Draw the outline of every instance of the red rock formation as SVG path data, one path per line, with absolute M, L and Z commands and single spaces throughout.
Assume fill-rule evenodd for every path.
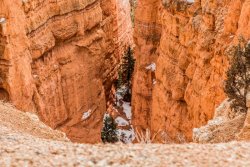
M 108 97 L 120 58 L 126 45 L 131 43 L 131 29 L 130 14 L 125 12 L 131 11 L 129 6 L 122 6 L 114 0 L 63 0 L 59 1 L 43 0 L 15 0 L 11 1 L 7 0 L 2 0 L 0 4 L 0 73 L 1 77 L 0 88 L 0 98 L 11 101 L 18 108 L 27 111 L 35 111 L 45 123 L 55 129 L 60 129 L 64 131 L 72 141 L 85 142 L 92 143 L 100 141 L 100 130 L 102 125 L 103 115 L 106 110 L 106 97 Z M 119 20 L 118 14 L 120 10 L 124 10 L 123 16 L 124 20 Z M 126 34 L 121 34 L 120 29 Z
M 242 0 L 226 1 L 228 0 L 215 1 L 195 0 L 195 3 L 189 3 L 184 0 L 179 0 L 175 1 L 171 0 L 138 0 L 137 14 L 135 20 L 135 42 L 138 48 L 135 53 L 137 58 L 133 89 L 133 95 L 134 125 L 140 128 L 150 128 L 153 133 L 161 131 L 158 136 L 158 141 L 164 141 L 167 135 L 177 141 L 184 135 L 186 141 L 192 140 L 192 129 L 206 124 L 213 116 L 215 107 L 219 105 L 225 98 L 223 90 L 223 82 L 228 65 L 227 49 L 238 41 L 238 36 L 243 36 L 246 40 L 250 39 L 250 0 Z M 156 71 L 154 72 L 144 68 L 152 62 L 156 62 Z M 157 29 L 161 29 L 160 33 Z
M 158 14 L 160 2 L 159 0 L 138 0 L 137 4 L 135 16 L 134 41 L 136 46 L 134 50 L 135 58 L 136 58 L 136 62 L 133 80 L 132 99 L 132 108 L 134 113 L 133 116 L 133 123 L 136 128 L 140 128 L 145 129 L 150 126 L 150 119 L 152 112 L 151 108 L 152 102 L 152 91 L 154 75 L 154 71 L 149 68 L 152 63 L 156 62 L 157 55 L 156 52 L 157 46 L 160 40 L 160 36 L 161 28 L 159 24 Z

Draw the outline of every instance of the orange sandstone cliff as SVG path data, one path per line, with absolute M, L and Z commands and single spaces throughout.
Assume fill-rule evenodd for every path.
M 132 102 L 133 110 L 133 123 L 135 128 L 144 130 L 148 128 L 154 133 L 157 133 L 157 140 L 163 142 L 168 140 L 181 141 L 191 141 L 192 137 L 192 129 L 206 124 L 208 120 L 213 118 L 215 108 L 225 99 L 223 88 L 225 73 L 229 67 L 227 49 L 234 45 L 238 42 L 238 38 L 242 37 L 246 40 L 250 40 L 250 0 L 194 0 L 194 2 L 187 0 L 138 0 L 135 18 L 135 28 L 134 39 L 136 47 L 135 51 L 136 63 L 133 85 L 133 98 Z
M 130 17 L 130 4 L 122 5 L 120 1 L 110 0 L 10 0 L 1 0 L 0 6 L 0 100 L 4 100 L 11 101 L 16 107 L 25 111 L 30 111 L 35 112 L 39 115 L 40 119 L 53 128 L 63 130 L 72 141 L 92 143 L 100 141 L 100 130 L 102 126 L 103 116 L 106 111 L 106 101 L 112 85 L 120 58 L 126 47 L 132 43 L 132 33 Z
M 52 128 L 64 131 L 72 141 L 80 142 L 95 143 L 100 141 L 100 131 L 102 126 L 104 113 L 106 112 L 112 86 L 117 73 L 122 54 L 129 45 L 135 44 L 134 51 L 136 61 L 132 91 L 132 105 L 133 115 L 132 122 L 135 129 L 142 130 L 150 129 L 152 134 L 157 134 L 157 141 L 161 142 L 176 141 L 183 142 L 192 140 L 192 129 L 205 125 L 214 115 L 215 108 L 226 98 L 223 89 L 225 74 L 229 66 L 229 58 L 227 52 L 230 47 L 237 44 L 239 38 L 250 39 L 250 0 L 137 0 L 133 31 L 130 15 L 131 10 L 129 0 L 13 0 L 1 0 L 0 5 L 0 100 L 10 101 L 19 109 L 36 113 L 40 119 Z M 241 136 L 249 136 L 250 114 L 248 111 L 242 131 Z

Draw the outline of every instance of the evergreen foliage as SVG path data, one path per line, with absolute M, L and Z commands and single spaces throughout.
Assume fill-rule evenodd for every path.
M 104 119 L 104 124 L 101 134 L 101 138 L 104 144 L 105 143 L 114 143 L 118 141 L 117 131 L 116 128 L 117 130 L 117 125 L 114 120 L 111 116 L 106 116 Z
M 118 74 L 118 88 L 121 88 L 121 86 L 126 86 L 127 88 L 125 94 L 124 92 L 123 100 L 127 102 L 130 102 L 131 100 L 131 82 L 134 69 L 135 61 L 135 59 L 133 57 L 133 52 L 131 48 L 129 47 L 127 51 L 124 55 L 122 59 L 122 62 L 121 67 Z
M 133 53 L 130 47 L 129 47 L 127 51 L 123 57 L 121 68 L 122 77 L 123 83 L 124 84 L 128 84 L 126 85 L 130 86 L 133 72 L 134 70 L 135 59 L 133 57 Z
M 243 48 L 239 45 L 235 47 L 232 56 L 230 69 L 227 72 L 227 78 L 224 90 L 227 95 L 231 101 L 231 108 L 235 111 L 247 112 L 246 101 L 247 91 L 249 91 L 250 87 L 250 44 L 249 44 L 244 48 Z
M 123 82 L 122 74 L 121 70 L 119 70 L 118 75 L 117 88 L 120 88 L 122 86 Z

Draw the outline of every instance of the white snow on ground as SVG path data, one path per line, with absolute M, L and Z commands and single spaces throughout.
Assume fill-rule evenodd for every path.
M 130 143 L 134 140 L 135 136 L 135 134 L 134 130 L 131 125 L 131 121 L 132 115 L 131 106 L 130 102 L 125 102 L 124 103 L 123 98 L 128 89 L 126 86 L 122 86 L 121 88 L 117 89 L 115 96 L 116 96 L 116 104 L 118 107 L 122 107 L 124 113 L 125 113 L 127 120 L 123 119 L 123 118 L 118 116 L 115 120 L 115 121 L 120 127 L 123 126 L 130 126 L 132 127 L 128 130 L 122 129 L 117 129 L 117 133 L 120 140 L 126 143 Z M 152 68 L 155 69 L 155 67 Z M 127 121 L 128 119 L 129 121 Z
M 128 126 L 129 125 L 128 121 L 127 121 L 121 117 L 117 117 L 115 120 L 115 122 L 116 122 L 118 126 Z
M 156 64 L 153 62 L 145 68 L 148 70 L 155 71 L 156 69 Z
M 123 97 L 126 92 L 128 88 L 125 86 L 123 86 L 117 90 L 115 96 L 116 96 L 117 104 L 115 105 L 119 106 L 120 106 L 120 105 L 119 101 L 123 99 Z
M 130 120 L 131 120 L 132 114 L 131 110 L 131 106 L 129 102 L 123 102 L 123 107 L 122 105 L 123 109 L 124 113 L 125 113 L 127 118 Z
M 103 123 L 105 120 L 105 118 L 110 116 L 110 114 L 109 113 L 105 113 L 103 119 Z
M 131 108 L 131 104 L 132 103 L 123 101 L 123 98 L 129 88 L 125 85 L 122 86 L 116 90 L 115 96 L 116 100 L 116 105 L 118 108 L 122 108 L 123 113 L 127 116 L 126 117 L 125 119 L 119 116 L 115 119 L 115 121 L 117 124 L 118 125 L 117 134 L 120 140 L 125 143 L 131 143 L 135 138 L 135 133 L 133 128 L 131 124 L 132 113 Z M 155 64 L 152 64 L 149 69 L 149 70 L 155 70 Z M 131 128 L 127 129 L 119 129 L 119 127 L 123 127 L 124 126 L 128 126 Z M 117 109 L 116 111 L 118 112 Z
M 120 140 L 126 143 L 132 143 L 132 142 L 135 138 L 135 133 L 133 128 L 132 128 L 128 130 L 122 129 L 118 129 L 117 132 L 118 135 Z M 123 106 L 123 111 L 126 115 L 127 119 L 130 120 L 131 120 L 132 117 L 131 106 L 129 102 L 123 102 L 122 108 Z M 132 121 L 129 121 L 129 123 L 127 122 L 129 126 L 131 122 Z
M 22 0 L 23 3 L 26 3 L 30 0 Z
M 135 139 L 135 135 L 134 130 L 133 128 L 129 130 L 119 129 L 118 128 L 117 133 L 118 135 L 120 140 L 126 143 L 130 143 Z
M 91 114 L 92 110 L 90 108 L 88 111 L 83 113 L 82 118 L 82 120 L 86 120 L 88 117 L 89 119 L 89 117 Z
M 5 18 L 0 18 L 0 23 L 3 23 L 7 20 Z
M 208 125 L 213 126 L 217 126 L 223 123 L 224 121 L 223 117 L 218 117 L 216 118 L 212 119 L 214 120 L 209 120 L 207 124 Z
M 157 82 L 156 79 L 153 79 L 153 84 L 154 86 Z

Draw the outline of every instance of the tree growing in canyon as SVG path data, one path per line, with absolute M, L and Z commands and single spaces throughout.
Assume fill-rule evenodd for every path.
M 117 130 L 117 125 L 114 120 L 109 114 L 108 116 L 106 116 L 104 120 L 104 124 L 101 134 L 101 138 L 104 144 L 105 143 L 114 143 L 118 141 L 117 131 L 116 128 Z
M 127 51 L 123 57 L 121 68 L 121 72 L 122 70 L 124 84 L 130 85 L 131 83 L 132 76 L 134 69 L 135 59 L 133 57 L 133 52 L 131 48 L 129 47 Z
M 233 52 L 231 62 L 231 66 L 229 70 L 227 72 L 227 78 L 225 86 L 225 92 L 229 98 L 231 102 L 231 107 L 233 111 L 236 111 L 247 112 L 246 101 L 247 91 L 249 91 L 250 87 L 250 43 L 249 43 L 244 47 L 242 48 L 240 44 L 237 46 L 233 48 Z
M 131 82 L 134 69 L 135 61 L 135 59 L 133 57 L 133 52 L 130 46 L 127 51 L 124 55 L 122 61 L 121 67 L 120 69 L 121 77 L 120 74 L 118 80 L 122 79 L 122 84 L 119 86 L 124 85 L 128 88 L 128 90 L 127 88 L 123 98 L 124 101 L 131 101 Z

